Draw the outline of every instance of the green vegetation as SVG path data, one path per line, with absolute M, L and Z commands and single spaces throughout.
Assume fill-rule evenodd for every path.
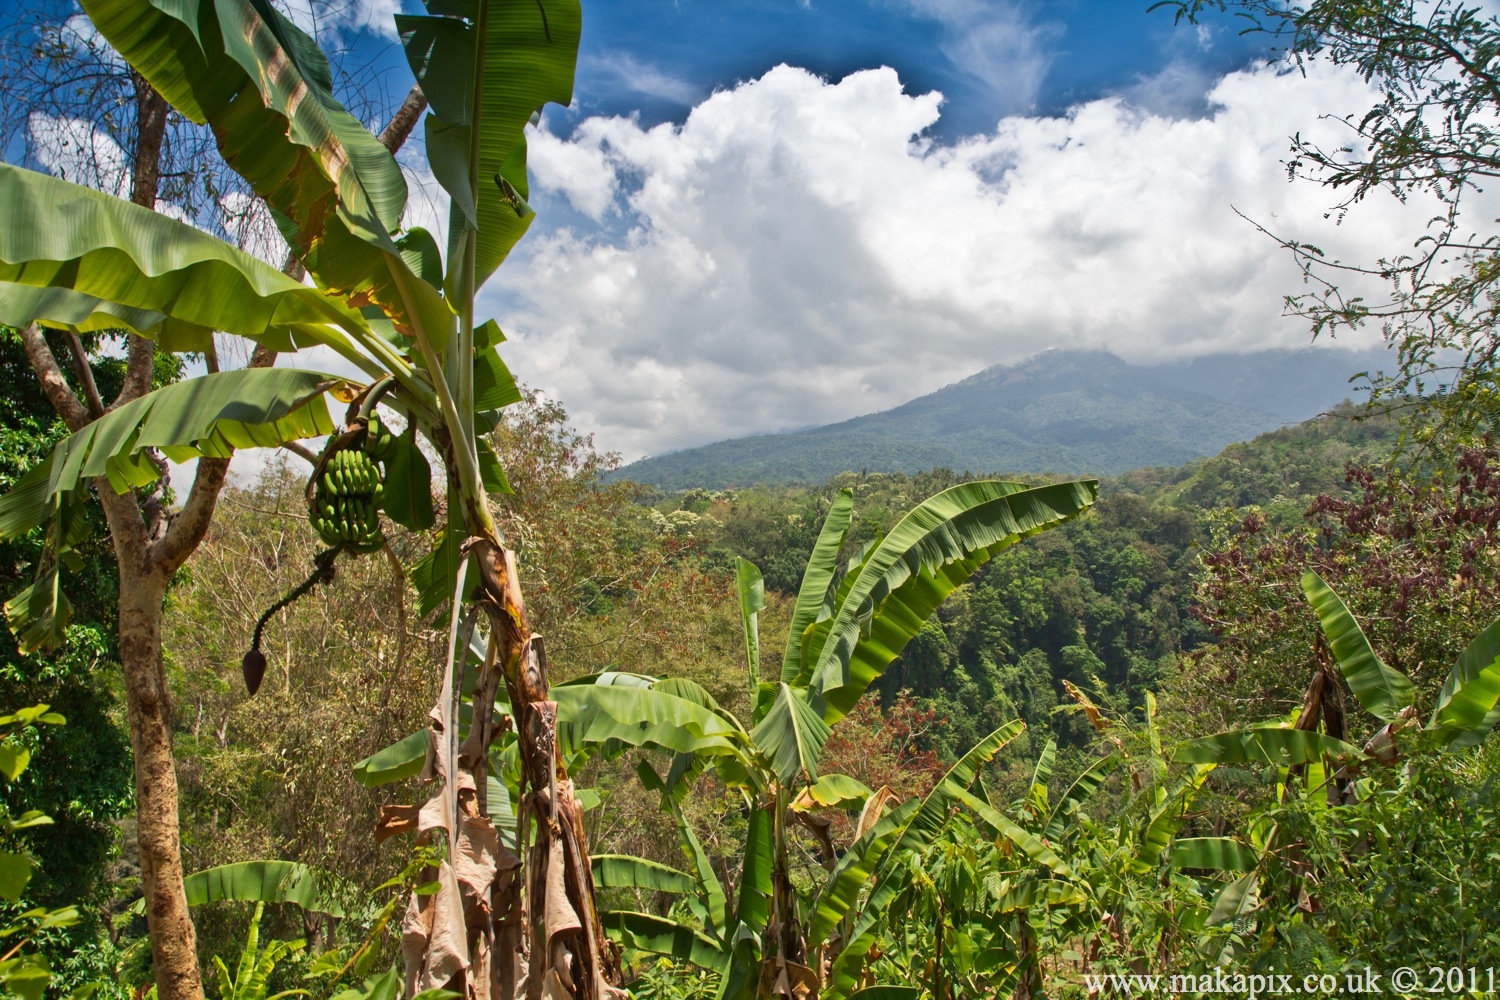
M 627 482 L 560 408 L 517 389 L 496 350 L 504 335 L 474 315 L 475 294 L 528 228 L 525 127 L 545 103 L 570 101 L 581 14 L 570 0 L 438 1 L 397 23 L 418 87 L 379 138 L 343 108 L 317 45 L 265 0 L 86 0 L 95 28 L 137 74 L 135 202 L 0 164 L 0 307 L 5 318 L 0 571 L 13 592 L 0 695 L 31 706 L 0 714 L 0 990 L 15 995 L 353 1000 L 537 997 L 1031 998 L 1130 992 L 1129 976 L 1312 972 L 1341 977 L 1396 964 L 1500 967 L 1496 724 L 1500 722 L 1500 452 L 1486 435 L 1487 331 L 1444 329 L 1473 347 L 1457 392 L 1433 402 L 1401 397 L 1406 419 L 1347 408 L 1178 468 L 1143 468 L 1106 480 L 842 471 L 820 485 L 659 492 Z M 168 108 L 204 132 L 274 216 L 293 251 L 280 271 L 153 207 Z M 1286 15 L 1344 60 L 1463 105 L 1473 94 L 1415 59 L 1435 40 L 1493 51 L 1494 24 L 1441 4 L 1425 27 L 1393 5 L 1367 16 L 1332 1 Z M 421 229 L 401 230 L 406 180 L 392 155 L 428 104 L 426 155 L 452 202 L 447 254 Z M 1414 184 L 1399 104 L 1374 117 L 1372 176 L 1305 149 L 1340 184 Z M 1060 406 L 1117 455 L 1133 433 L 1068 400 L 1100 398 L 1078 371 Z M 325 345 L 362 373 L 348 379 L 273 364 L 280 350 Z M 227 486 L 228 456 L 244 447 L 284 447 L 256 480 Z M 216 335 L 257 343 L 248 368 L 219 369 Z M 178 506 L 163 459 L 196 459 L 195 481 Z M 1458 286 L 1488 303 L 1485 242 Z M 1447 292 L 1420 285 L 1400 307 L 1433 310 Z M 1406 50 L 1361 47 L 1387 28 Z M 1129 418 L 1166 412 L 1141 393 Z M 135 761 L 134 797 L 123 788 L 127 743 Z M 1402 340 L 1404 376 L 1426 356 Z
M 939 466 L 957 470 L 1019 470 L 1079 475 L 1110 475 L 1148 466 L 1176 466 L 1262 432 L 1311 417 L 1349 398 L 1363 398 L 1362 379 L 1350 385 L 1350 373 L 1360 369 L 1377 370 L 1390 362 L 1384 351 L 1303 350 L 1202 357 L 1182 366 L 1136 366 L 1102 352 L 1049 351 L 1015 365 L 994 367 L 890 410 L 795 433 L 746 437 L 643 459 L 623 469 L 618 475 L 665 489 L 741 487 L 756 483 L 809 485 L 851 469 L 915 473 Z

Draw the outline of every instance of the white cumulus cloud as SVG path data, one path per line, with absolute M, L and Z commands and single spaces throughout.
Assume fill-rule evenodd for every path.
M 604 444 L 633 457 L 730 437 L 834 421 L 894 405 L 996 363 L 1014 361 L 1047 347 L 1105 347 L 1130 359 L 1149 360 L 1307 343 L 1305 323 L 1281 316 L 1283 294 L 1302 290 L 1286 252 L 1235 214 L 1235 209 L 1285 235 L 1315 241 L 1333 256 L 1362 257 L 1407 246 L 1430 211 L 1375 196 L 1338 227 L 1325 217 L 1331 194 L 1309 183 L 1288 183 L 1282 164 L 1292 132 L 1342 138 L 1319 114 L 1361 112 L 1373 95 L 1355 75 L 1316 65 L 1305 76 L 1270 65 L 1227 76 L 1209 93 L 1210 114 L 1189 119 L 1153 112 L 1123 96 L 1082 104 L 1062 118 L 1009 117 L 991 133 L 948 145 L 923 138 L 941 113 L 941 94 L 907 94 L 893 69 L 864 70 L 832 83 L 797 68 L 784 66 L 698 103 L 683 123 L 645 128 L 630 118 L 586 118 L 567 140 L 539 132 L 532 143 L 533 194 L 543 213 L 562 198 L 598 224 L 545 231 L 540 223 L 493 282 L 484 301 L 509 333 L 508 358 L 520 377 L 557 395 Z

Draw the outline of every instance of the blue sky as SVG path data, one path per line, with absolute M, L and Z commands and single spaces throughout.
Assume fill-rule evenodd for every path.
M 1218 13 L 1204 17 L 1201 29 L 1174 25 L 1171 10 L 1149 11 L 1145 0 L 1036 0 L 1022 4 L 864 0 L 801 3 L 796 0 L 598 0 L 587 4 L 577 86 L 578 114 L 638 115 L 645 125 L 681 120 L 691 106 L 717 89 L 755 78 L 782 62 L 837 80 L 859 69 L 892 66 L 913 92 L 940 91 L 947 97 L 943 117 L 930 134 L 945 140 L 990 129 L 1005 115 L 1021 113 L 1058 114 L 1073 104 L 1135 87 L 1171 68 L 1186 80 L 1185 102 L 1202 101 L 1201 83 L 1267 55 L 1275 40 L 1266 34 L 1244 35 L 1243 20 Z
M 1291 66 L 1266 34 L 1242 34 L 1243 21 L 1220 13 L 1194 27 L 1136 0 L 588 0 L 573 106 L 550 109 L 528 142 L 536 223 L 478 300 L 507 332 L 506 359 L 521 380 L 562 400 L 578 426 L 627 459 L 732 437 L 828 423 L 896 405 L 995 364 L 1012 363 L 1047 348 L 1107 349 L 1132 361 L 1159 362 L 1309 343 L 1306 324 L 1284 314 L 1283 297 L 1303 290 L 1294 263 L 1248 220 L 1346 259 L 1399 251 L 1420 233 L 1429 208 L 1370 198 L 1345 220 L 1327 212 L 1335 198 L 1312 182 L 1288 182 L 1284 162 L 1293 132 L 1340 144 L 1349 137 L 1338 116 L 1363 114 L 1377 98 L 1358 76 L 1331 65 Z M 316 33 L 346 74 L 394 102 L 411 86 L 390 17 L 417 0 L 275 0 Z M 444 230 L 447 203 L 426 169 L 417 135 L 401 157 L 412 185 L 407 224 Z M 82 177 L 66 150 L 86 147 L 87 123 L 34 119 L 31 135 L 70 143 L 51 168 Z M 14 6 L 0 7 L 0 32 L 15 49 Z M 253 251 L 281 260 L 274 233 Z M 33 0 L 62 13 L 73 0 Z

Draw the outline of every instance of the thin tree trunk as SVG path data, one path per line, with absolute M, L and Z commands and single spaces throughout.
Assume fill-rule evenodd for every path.
M 161 621 L 165 582 L 158 573 L 143 572 L 122 559 L 120 571 L 119 637 L 134 758 L 138 845 L 157 993 L 160 998 L 196 998 L 204 996 L 196 951 L 196 936 L 184 892 L 178 817 L 178 792 L 173 753 L 173 713 L 161 654 Z

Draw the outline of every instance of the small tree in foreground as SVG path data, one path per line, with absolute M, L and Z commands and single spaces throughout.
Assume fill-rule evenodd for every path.
M 482 613 L 490 626 L 472 695 L 472 723 L 460 744 L 460 721 L 450 696 L 433 709 L 435 768 L 445 785 L 434 799 L 451 856 L 435 873 L 439 893 L 414 897 L 403 937 L 414 944 L 407 965 L 421 987 L 458 985 L 478 995 L 511 995 L 526 964 L 496 962 L 488 907 L 464 908 L 462 899 L 488 899 L 498 871 L 530 917 L 517 949 L 528 960 L 530 981 L 556 994 L 594 998 L 609 990 L 578 805 L 555 747 L 555 708 L 540 642 L 532 637 L 512 556 L 503 545 L 485 499 L 506 485 L 498 462 L 480 435 L 518 397 L 495 346 L 504 338 L 494 322 L 476 323 L 475 292 L 518 241 L 533 215 L 527 203 L 524 128 L 547 102 L 570 102 L 581 17 L 576 0 L 483 0 L 475 5 L 432 2 L 429 14 L 397 18 L 420 93 L 405 118 L 408 129 L 426 100 L 426 148 L 432 171 L 452 197 L 446 253 L 421 229 L 401 230 L 407 183 L 389 150 L 337 102 L 327 61 L 314 42 L 265 0 L 193 0 L 164 6 L 146 0 L 87 0 L 83 6 L 99 32 L 170 107 L 212 130 L 226 161 L 268 205 L 313 288 L 191 227 L 142 206 L 11 166 L 0 166 L 0 320 L 25 329 L 34 365 L 75 431 L 0 501 L 0 536 L 10 537 L 44 523 L 50 544 L 30 588 L 10 603 L 11 625 L 40 645 L 67 623 L 59 570 L 74 542 L 79 505 L 91 484 L 108 514 L 122 564 L 119 627 L 136 755 L 147 921 L 163 1000 L 203 995 L 185 902 L 175 825 L 170 706 L 159 646 L 162 591 L 203 534 L 233 449 L 328 435 L 308 487 L 309 512 L 329 545 L 306 587 L 333 572 L 337 555 L 381 547 L 378 510 L 405 527 L 433 527 L 429 469 L 415 438 L 425 435 L 442 457 L 449 491 L 448 518 L 433 551 L 410 570 L 424 611 L 452 600 L 451 647 L 463 632 L 465 649 Z M 325 346 L 362 374 L 357 380 L 286 367 L 214 372 L 89 413 L 67 390 L 38 328 L 131 331 L 134 343 L 209 353 L 215 331 L 256 342 L 259 358 L 298 347 Z M 532 822 L 523 879 L 513 879 L 487 811 L 487 752 L 500 720 L 492 711 L 502 681 L 519 729 L 526 797 L 521 801 Z M 197 484 L 177 516 L 150 519 L 133 491 L 159 480 L 161 455 L 199 460 Z M 255 648 L 245 657 L 250 688 L 257 686 L 264 659 Z M 335 426 L 323 400 L 330 391 L 350 406 Z M 379 407 L 401 414 L 405 433 L 383 431 Z M 459 855 L 487 859 L 456 875 Z

